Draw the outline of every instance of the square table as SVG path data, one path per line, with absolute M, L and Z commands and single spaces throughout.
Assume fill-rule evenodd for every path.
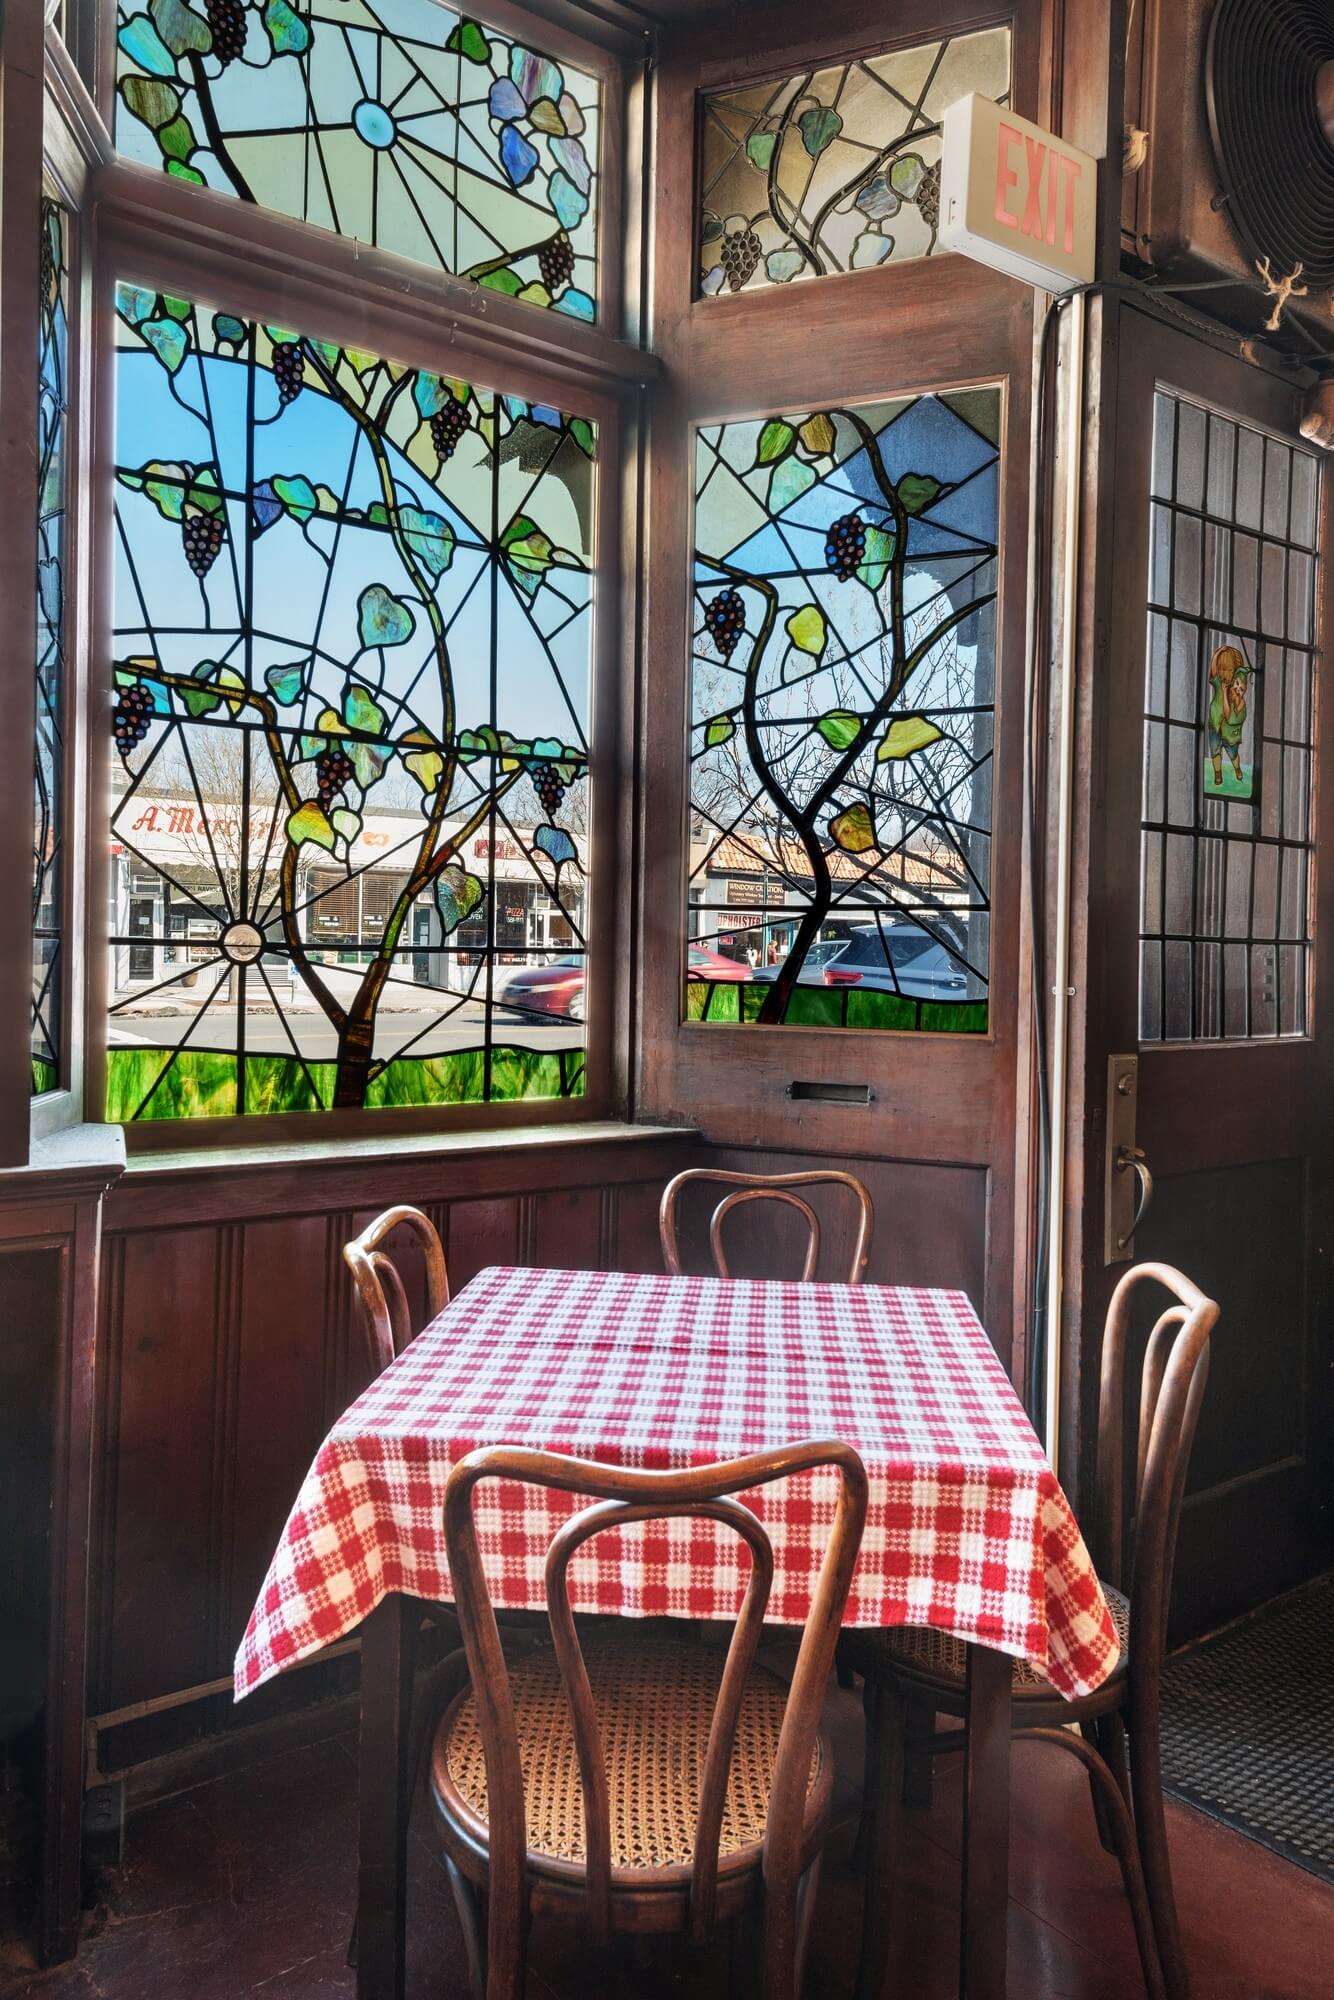
M 403 1991 L 406 1754 L 415 1639 L 422 1603 L 450 1599 L 442 1506 L 449 1469 L 475 1446 L 503 1442 L 647 1468 L 686 1468 L 809 1438 L 841 1438 L 862 1454 L 870 1487 L 866 1528 L 843 1622 L 852 1626 L 933 1625 L 968 1641 L 961 1995 L 998 2000 L 1005 1988 L 1011 1658 L 1031 1660 L 1067 1695 L 1089 1692 L 1110 1674 L 1119 1652 L 1112 1620 L 1072 1513 L 996 1353 L 962 1292 L 499 1267 L 480 1272 L 333 1426 L 303 1484 L 236 1657 L 236 1697 L 363 1622 L 358 2000 L 398 2000 Z M 600 1535 L 570 1573 L 576 1610 L 733 1620 L 744 1583 L 744 1555 L 715 1525 L 688 1519 Z M 580 1503 L 572 1496 L 490 1481 L 476 1499 L 480 1545 L 496 1607 L 542 1609 L 544 1555 L 554 1529 Z M 804 1623 L 832 1515 L 836 1474 L 816 1471 L 747 1496 L 775 1546 L 771 1620 Z

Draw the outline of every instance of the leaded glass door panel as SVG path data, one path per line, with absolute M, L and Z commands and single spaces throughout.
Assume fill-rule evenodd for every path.
M 1089 898 L 1090 1000 L 1098 1030 L 1087 1059 L 1095 1102 L 1109 1054 L 1138 1052 L 1137 1140 L 1154 1178 L 1153 1200 L 1133 1240 L 1134 1257 L 1159 1257 L 1184 1269 L 1223 1305 L 1183 1523 L 1176 1615 L 1181 1636 L 1230 1618 L 1327 1563 L 1329 1497 L 1319 1386 L 1330 1339 L 1323 1274 L 1331 1242 L 1330 1091 L 1334 1062 L 1329 965 L 1333 786 L 1321 782 L 1320 749 L 1328 705 L 1329 610 L 1319 571 L 1329 547 L 1331 481 L 1320 456 L 1299 437 L 1300 394 L 1259 368 L 1128 312 L 1118 397 L 1110 686 L 1098 695 L 1106 736 L 1093 773 L 1092 822 L 1104 858 Z M 1087 1187 L 1102 1202 L 1100 1137 L 1088 1135 Z

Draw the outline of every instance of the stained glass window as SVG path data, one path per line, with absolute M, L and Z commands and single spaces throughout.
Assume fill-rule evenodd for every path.
M 431 0 L 119 0 L 119 60 L 116 143 L 128 157 L 519 297 L 588 321 L 594 319 L 599 95 L 596 79 Z
M 986 387 L 875 404 L 844 406 L 704 427 L 696 434 L 696 465 L 688 1014 L 710 1020 L 980 1032 L 987 1026 L 1000 389 Z
M 935 249 L 939 219 L 941 117 L 952 101 L 975 92 L 1003 103 L 1009 90 L 1010 30 L 999 27 L 896 49 L 882 55 L 706 95 L 703 108 L 700 290 L 707 296 L 924 257 Z
M 594 428 L 585 419 L 175 298 L 118 288 L 113 874 L 107 1117 L 126 1120 L 582 1095 Z
M 68 364 L 68 292 L 67 215 L 55 201 L 42 201 L 40 271 L 38 453 L 38 569 L 36 583 L 36 717 L 33 858 L 33 986 L 31 1046 L 33 1094 L 48 1092 L 60 1082 L 62 1010 L 61 950 L 63 922 L 61 825 L 63 748 L 65 559 L 66 555 Z
M 1143 1041 L 1260 1038 L 1306 1033 L 1311 913 L 1310 898 L 1316 563 L 1319 463 L 1314 454 L 1185 398 L 1161 390 L 1154 396 L 1141 848 L 1140 1036 Z

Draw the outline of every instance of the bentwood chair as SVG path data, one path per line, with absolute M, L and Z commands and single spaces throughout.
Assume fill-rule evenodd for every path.
M 764 2000 L 796 2000 L 832 1787 L 832 1752 L 820 1726 L 821 1704 L 867 1511 L 867 1480 L 859 1455 L 839 1442 L 811 1442 L 682 1472 L 641 1471 L 498 1445 L 475 1451 L 453 1468 L 447 1487 L 444 1530 L 467 1658 L 432 1743 L 430 1792 L 463 1925 L 474 1991 L 480 2000 L 521 2000 L 530 1917 L 573 1919 L 596 1949 L 620 1934 L 682 1933 L 702 1945 L 723 1922 L 757 1911 L 762 1920 L 761 1973 Z M 735 1532 L 750 1550 L 749 1580 L 727 1653 L 701 1646 L 657 1620 L 574 1621 L 568 1583 L 569 1560 L 601 1531 L 673 1518 L 710 1519 Z M 597 1501 L 563 1521 L 549 1545 L 544 1574 L 551 1643 L 505 1657 L 480 1556 L 473 1497 L 481 1481 L 517 1480 Z M 775 1567 L 769 1537 L 758 1518 L 734 1496 L 819 1466 L 837 1470 L 840 1483 L 834 1518 L 790 1686 L 754 1661 Z
M 733 1189 L 715 1207 L 710 1221 L 710 1246 L 717 1276 L 725 1279 L 731 1276 L 722 1240 L 722 1226 L 728 1214 L 741 1205 L 759 1201 L 774 1202 L 797 1210 L 804 1219 L 807 1233 L 807 1248 L 800 1281 L 813 1280 L 819 1259 L 822 1226 L 813 1207 L 795 1189 L 829 1183 L 848 1190 L 857 1201 L 859 1220 L 846 1283 L 861 1283 L 869 1256 L 875 1214 L 868 1189 L 851 1174 L 830 1170 L 760 1176 L 707 1168 L 694 1168 L 679 1173 L 667 1185 L 661 1201 L 659 1219 L 662 1254 L 668 1274 L 682 1276 L 677 1227 L 678 1201 L 683 1188 L 695 1183 L 723 1184 Z
M 1067 1702 L 1033 1666 L 1016 1662 L 1012 1683 L 1013 1737 L 1053 1744 L 1078 1758 L 1088 1771 L 1101 1843 L 1120 1860 L 1149 2000 L 1186 2000 L 1188 1981 L 1180 1943 L 1165 1827 L 1160 1762 L 1159 1702 L 1174 1554 L 1187 1470 L 1207 1375 L 1210 1339 L 1220 1308 L 1179 1272 L 1164 1264 L 1144 1263 L 1127 1270 L 1112 1295 L 1103 1338 L 1096 1468 L 1096 1536 L 1089 1538 L 1120 1642 L 1120 1658 L 1109 1679 L 1091 1695 Z M 928 1732 L 912 1744 L 919 1756 L 963 1747 L 964 1731 L 934 1732 L 934 1714 L 964 1715 L 966 1648 L 949 1634 L 907 1627 L 845 1636 L 845 1657 L 865 1678 L 868 1737 L 865 1913 L 858 2000 L 889 2000 L 892 1879 L 904 1759 L 911 1718 L 927 1718 Z M 1141 1373 L 1130 1520 L 1123 1494 L 1129 1447 L 1124 1425 L 1126 1350 L 1133 1302 L 1141 1288 L 1154 1285 L 1173 1295 L 1149 1335 Z
M 343 1255 L 355 1282 L 373 1377 L 379 1375 L 410 1342 L 414 1334 L 405 1285 L 391 1254 L 381 1246 L 393 1232 L 402 1228 L 417 1238 L 425 1257 L 428 1324 L 449 1302 L 449 1286 L 444 1252 L 438 1232 L 424 1212 L 404 1204 L 385 1210 L 358 1236 L 344 1244 Z

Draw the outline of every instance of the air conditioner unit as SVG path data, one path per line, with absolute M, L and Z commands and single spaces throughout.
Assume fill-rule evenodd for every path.
M 1140 275 L 1247 336 L 1261 336 L 1292 361 L 1320 372 L 1334 368 L 1334 6 L 1330 0 L 1140 0 L 1131 7 L 1127 65 L 1127 161 L 1122 204 L 1122 248 Z M 1265 326 L 1280 305 L 1277 327 Z

